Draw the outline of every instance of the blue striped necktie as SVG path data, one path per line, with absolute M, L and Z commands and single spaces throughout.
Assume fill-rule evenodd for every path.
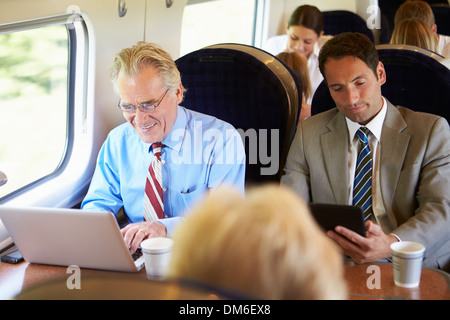
M 353 205 L 362 207 L 364 213 L 365 221 L 369 220 L 372 213 L 372 154 L 368 144 L 368 135 L 370 130 L 362 126 L 356 133 L 361 144 L 361 149 L 358 156 L 356 167 L 354 184 L 353 189 Z

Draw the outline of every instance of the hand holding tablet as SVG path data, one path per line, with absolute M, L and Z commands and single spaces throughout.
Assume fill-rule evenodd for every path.
M 365 237 L 366 235 L 366 230 L 364 221 L 364 217 L 361 207 L 346 205 L 326 204 L 310 203 L 309 206 L 312 214 L 318 223 L 325 232 L 329 230 L 334 230 L 336 226 L 341 226 L 351 230 Z

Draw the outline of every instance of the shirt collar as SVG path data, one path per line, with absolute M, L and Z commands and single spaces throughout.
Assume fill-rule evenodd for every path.
M 177 118 L 174 124 L 172 129 L 166 138 L 161 142 L 166 146 L 178 152 L 181 150 L 183 142 L 185 138 L 187 127 L 187 117 L 185 109 L 177 105 Z
M 317 41 L 314 45 L 314 49 L 307 61 L 308 67 L 309 68 L 316 64 L 318 65 L 318 58 L 320 51 L 319 45 Z
M 313 54 L 317 57 L 318 57 L 320 52 L 319 41 L 316 41 L 314 45 L 314 49 L 312 54 Z
M 381 98 L 383 102 L 382 107 L 380 111 L 369 123 L 364 126 L 368 128 L 378 141 L 380 141 L 382 128 L 383 124 L 387 111 L 387 105 L 386 101 L 384 97 Z M 356 132 L 361 126 L 359 123 L 351 121 L 350 119 L 346 117 L 347 128 L 348 128 L 350 143 L 355 136 Z

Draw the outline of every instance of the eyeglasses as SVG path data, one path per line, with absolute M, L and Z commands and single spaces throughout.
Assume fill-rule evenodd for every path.
M 137 112 L 136 111 L 136 109 L 139 108 L 142 112 L 146 112 L 151 113 L 155 111 L 157 107 L 159 107 L 160 104 L 166 95 L 169 90 L 168 88 L 157 103 L 143 103 L 138 105 L 140 106 L 136 107 L 131 104 L 122 104 L 119 99 L 118 107 L 124 112 L 131 113 Z

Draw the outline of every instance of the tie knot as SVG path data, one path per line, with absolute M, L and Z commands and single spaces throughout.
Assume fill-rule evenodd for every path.
M 161 153 L 161 149 L 163 145 L 161 142 L 156 142 L 152 144 L 152 149 L 154 154 L 156 155 L 160 155 Z
M 362 143 L 367 144 L 368 142 L 368 138 L 367 138 L 370 131 L 368 128 L 364 127 L 360 127 L 356 134 Z

